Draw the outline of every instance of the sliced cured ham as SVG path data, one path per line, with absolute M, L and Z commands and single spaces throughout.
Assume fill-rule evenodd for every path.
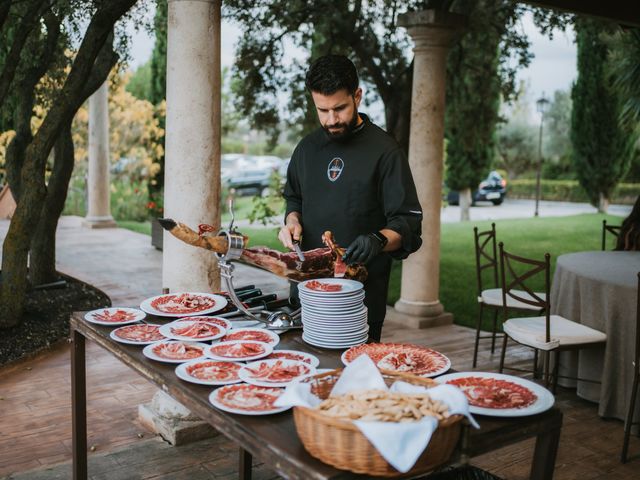
M 159 331 L 159 325 L 142 324 L 138 325 L 132 325 L 121 327 L 113 331 L 113 334 L 119 338 L 130 342 L 147 343 L 163 340 L 165 338 Z
M 502 379 L 469 376 L 471 377 L 466 377 L 448 380 L 446 383 L 454 385 L 458 387 L 465 393 L 470 405 L 478 407 L 494 409 L 519 409 L 527 407 L 535 402 L 538 397 L 529 389 L 522 385 Z
M 311 280 L 305 284 L 306 287 L 312 290 L 324 292 L 337 292 L 342 291 L 343 287 L 339 284 L 332 284 L 319 281 L 315 280 Z
M 155 309 L 161 312 L 175 314 L 183 314 L 194 313 L 213 308 L 216 303 L 214 299 L 201 295 L 186 293 L 178 295 L 164 295 L 157 298 L 151 302 L 151 306 Z
M 251 378 L 257 380 L 264 382 L 270 382 L 279 383 L 290 382 L 299 377 L 307 374 L 311 371 L 309 366 L 296 362 L 286 362 L 282 360 L 276 360 L 275 362 L 263 361 L 254 363 L 260 363 L 256 366 L 252 363 L 252 367 L 246 366 L 245 368 Z
M 369 356 L 379 369 L 392 371 L 409 373 L 422 376 L 433 376 L 441 374 L 447 371 L 451 365 L 449 359 L 441 353 L 426 347 L 408 344 L 379 343 L 355 346 L 346 351 L 342 357 L 344 363 L 348 364 L 364 353 Z
M 250 412 L 267 412 L 281 409 L 274 406 L 274 403 L 283 392 L 280 388 L 265 387 L 243 384 L 222 387 L 215 391 L 211 398 L 229 409 Z
M 303 362 L 308 364 L 314 366 L 314 357 L 302 352 L 286 351 L 273 351 L 266 359 L 280 359 L 293 360 Z
M 238 373 L 241 367 L 239 364 L 231 362 L 224 362 L 209 360 L 211 361 L 203 361 L 192 364 L 186 366 L 185 371 L 191 376 L 200 380 L 211 381 L 227 382 L 239 380 Z
M 244 340 L 261 342 L 274 345 L 277 344 L 279 339 L 276 334 L 260 329 L 240 329 L 236 330 L 232 330 L 223 337 L 222 341 L 227 341 Z
M 261 355 L 265 355 L 269 353 L 267 349 L 267 344 L 261 342 L 245 341 L 236 341 L 232 342 L 220 342 L 222 343 L 212 345 L 209 349 L 210 352 L 217 357 L 239 360 L 256 357 Z
M 119 309 L 115 310 L 110 310 L 106 309 L 101 312 L 94 312 L 92 315 L 94 319 L 102 322 L 117 323 L 125 322 L 134 320 L 136 317 L 136 313 L 128 311 Z
M 205 322 L 185 322 L 178 327 L 171 327 L 171 332 L 175 335 L 189 337 L 195 339 L 201 339 L 211 337 L 219 334 L 221 331 L 220 327 L 211 323 Z
M 198 345 L 192 345 L 188 343 L 176 341 L 178 342 L 163 342 L 153 346 L 152 351 L 157 357 L 173 360 L 183 360 L 185 361 L 194 359 L 203 356 L 203 348 Z

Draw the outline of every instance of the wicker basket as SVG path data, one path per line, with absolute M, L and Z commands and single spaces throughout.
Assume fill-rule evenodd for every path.
M 314 457 L 337 468 L 363 474 L 387 477 L 423 473 L 431 470 L 445 463 L 450 457 L 456 445 L 460 435 L 462 415 L 454 415 L 440 422 L 428 446 L 408 473 L 401 474 L 386 461 L 353 423 L 329 416 L 316 409 L 301 407 L 294 407 L 293 415 L 298 434 L 306 450 Z M 311 391 L 321 399 L 326 399 L 343 370 L 339 369 L 310 377 L 304 381 L 312 383 Z M 412 375 L 381 370 L 388 386 L 398 379 L 412 384 L 430 387 L 438 384 L 433 380 Z

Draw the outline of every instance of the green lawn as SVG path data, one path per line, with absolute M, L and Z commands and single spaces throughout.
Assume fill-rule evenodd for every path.
M 606 218 L 616 224 L 621 224 L 621 218 L 596 214 L 585 214 L 567 217 L 519 219 L 515 220 L 495 220 L 498 241 L 504 242 L 507 249 L 513 253 L 528 257 L 542 259 L 545 252 L 551 253 L 552 275 L 557 256 L 566 253 L 580 251 L 599 250 L 601 245 L 602 219 Z M 473 227 L 477 225 L 481 231 L 491 227 L 491 221 L 442 224 L 441 247 L 441 284 L 440 299 L 446 310 L 454 314 L 455 323 L 474 327 L 477 316 L 477 285 L 475 270 L 475 257 L 473 243 Z M 241 231 L 250 238 L 250 245 L 264 245 L 278 249 L 282 249 L 277 237 L 277 227 L 269 228 L 246 228 Z M 401 262 L 394 262 L 389 292 L 389 303 L 393 305 L 400 295 Z M 120 222 L 119 226 L 143 233 L 150 234 L 149 222 Z

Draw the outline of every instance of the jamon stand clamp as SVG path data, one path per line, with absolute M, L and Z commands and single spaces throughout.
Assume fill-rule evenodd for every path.
M 223 254 L 219 253 L 215 253 L 227 291 L 232 302 L 240 312 L 249 318 L 265 324 L 267 329 L 280 330 L 285 330 L 302 328 L 301 315 L 299 309 L 291 314 L 280 310 L 273 312 L 266 310 L 260 311 L 255 313 L 248 310 L 238 298 L 234 289 L 233 280 L 233 276 L 234 266 L 231 262 L 240 258 L 244 248 L 244 237 L 238 232 L 234 226 L 233 196 L 229 196 L 229 209 L 231 216 L 231 220 L 228 229 L 219 231 L 217 235 L 226 237 L 227 241 L 227 251 Z

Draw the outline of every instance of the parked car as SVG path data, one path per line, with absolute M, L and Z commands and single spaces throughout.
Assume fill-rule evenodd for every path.
M 222 181 L 227 187 L 236 189 L 238 195 L 252 195 L 257 194 L 264 195 L 268 193 L 271 181 L 271 177 L 274 172 L 279 172 L 283 168 L 284 162 L 280 157 L 274 156 L 240 156 L 228 158 L 229 164 L 233 163 L 233 168 L 229 168 L 222 174 Z M 225 169 L 223 160 L 223 171 Z
M 488 177 L 479 184 L 478 189 L 472 192 L 472 205 L 479 201 L 490 201 L 495 205 L 499 205 L 503 202 L 506 195 L 506 188 L 507 182 L 498 172 L 493 171 L 489 173 Z M 459 205 L 459 192 L 450 190 L 447 195 L 447 201 L 449 205 Z

